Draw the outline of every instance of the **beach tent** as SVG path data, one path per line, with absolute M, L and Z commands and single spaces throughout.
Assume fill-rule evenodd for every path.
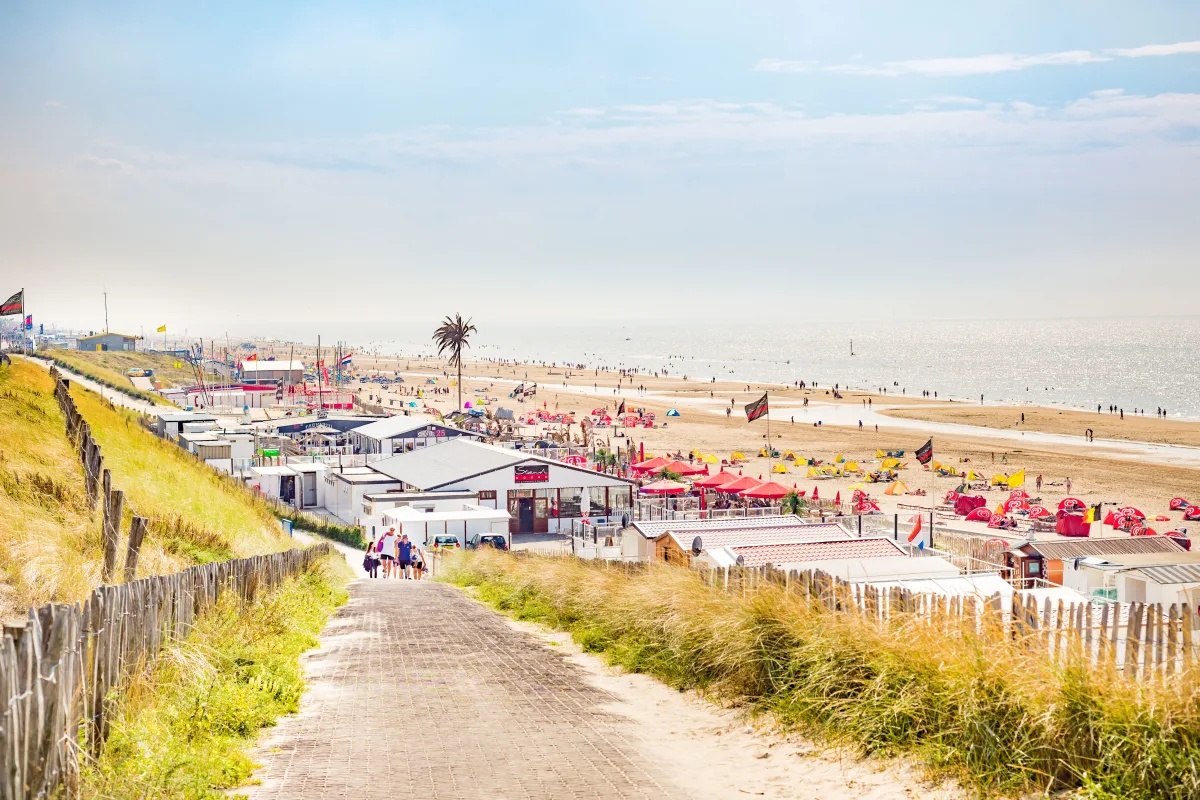
M 1118 508 L 1117 513 L 1121 514 L 1134 516 L 1140 519 L 1145 519 L 1146 515 L 1135 507 L 1129 506 Z
M 1025 469 L 1022 468 L 1007 478 L 1007 485 L 1011 488 L 1015 488 L 1023 485 L 1025 478 Z
M 1014 497 L 1008 500 L 1004 505 L 1005 511 L 1008 512 L 1025 511 L 1029 509 L 1029 505 L 1027 501 L 1022 498 Z
M 855 472 L 862 471 L 858 464 L 854 461 L 848 461 L 843 466 L 843 472 Z
M 1010 498 L 1020 498 L 1028 500 L 1030 497 L 1028 493 L 1023 490 L 1018 489 L 1010 492 Z
M 606 408 L 599 407 L 594 409 L 590 412 L 594 416 L 602 416 L 606 415 Z
M 992 512 L 985 506 L 981 506 L 970 511 L 965 518 L 966 521 L 978 521 L 989 522 L 992 516 Z
M 884 458 L 885 454 L 883 450 L 881 449 L 877 449 L 875 456 L 877 458 Z
M 970 470 L 966 475 L 966 480 L 970 481 L 981 480 L 985 477 L 973 470 Z
M 894 458 L 885 458 L 881 463 L 882 468 L 897 469 L 902 466 L 900 459 Z M 937 470 L 937 467 L 933 468 Z
M 895 481 L 885 490 L 884 494 L 889 496 L 904 495 L 908 493 L 908 488 L 903 481 Z
M 1058 511 L 1065 511 L 1075 509 L 1082 510 L 1087 507 L 1085 503 L 1077 498 L 1069 497 L 1063 499 L 1058 505 Z
M 675 409 L 670 409 L 666 412 L 666 416 L 671 417 L 679 417 L 680 413 Z
M 730 460 L 735 462 L 740 461 L 746 460 L 746 456 L 742 452 L 738 451 L 731 452 Z
M 1006 485 L 1008 478 L 1008 476 L 998 473 L 992 476 L 989 483 L 993 486 L 1000 485 Z
M 789 450 L 785 450 L 782 457 L 786 460 L 794 461 L 797 457 L 793 451 Z
M 988 525 L 989 528 L 999 528 L 1005 522 L 1005 517 L 1001 514 L 993 514 L 990 519 Z
M 707 464 L 718 464 L 720 460 L 715 454 L 704 454 L 698 459 Z
M 774 473 L 788 473 L 788 469 L 786 465 L 782 463 L 778 463 L 774 465 L 771 471 Z
M 1029 509 L 1028 516 L 1031 519 L 1038 519 L 1052 516 L 1052 512 L 1043 506 L 1039 505 L 1034 505 Z
M 968 515 L 973 511 L 982 508 L 986 509 L 987 500 L 981 496 L 959 495 L 955 502 L 955 513 L 960 516 Z
M 1169 509 L 1173 511 L 1189 507 L 1189 503 L 1181 497 L 1175 497 L 1170 502 Z
M 685 484 L 673 481 L 665 480 L 660 480 L 642 487 L 639 491 L 646 494 L 659 495 L 669 495 L 680 494 L 688 490 L 689 487 Z
M 841 463 L 845 461 L 845 457 L 841 454 L 837 454 L 834 459 L 834 463 Z
M 1200 520 L 1200 506 L 1191 506 L 1184 510 L 1183 520 L 1192 521 Z

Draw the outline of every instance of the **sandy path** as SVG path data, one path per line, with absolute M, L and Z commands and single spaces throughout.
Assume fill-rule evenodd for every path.
M 952 785 L 933 786 L 921 780 L 914 770 L 900 761 L 861 761 L 850 755 L 822 749 L 798 736 L 785 737 L 751 725 L 740 711 L 719 708 L 692 694 L 681 693 L 645 675 L 625 673 L 605 665 L 600 658 L 583 652 L 568 634 L 509 619 L 507 624 L 565 653 L 568 661 L 583 670 L 589 683 L 617 699 L 603 708 L 629 720 L 640 751 L 665 772 L 666 776 L 697 800 L 722 800 L 739 797 L 788 798 L 820 798 L 824 800 L 892 800 L 905 797 L 945 800 L 967 796 Z

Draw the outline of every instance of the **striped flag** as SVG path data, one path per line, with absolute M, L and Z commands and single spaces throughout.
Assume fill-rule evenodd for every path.
M 15 315 L 21 314 L 23 310 L 23 289 L 11 296 L 0 305 L 0 316 Z
M 931 461 L 933 457 L 933 450 L 932 439 L 929 439 L 927 442 L 915 451 L 915 457 L 922 465 L 928 465 Z
M 758 400 L 746 405 L 745 410 L 747 420 L 751 422 L 761 417 L 765 416 L 768 412 L 768 397 L 766 393 Z

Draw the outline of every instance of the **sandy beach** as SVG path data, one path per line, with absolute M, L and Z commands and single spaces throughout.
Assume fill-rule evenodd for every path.
M 622 399 L 629 408 L 640 407 L 656 415 L 656 428 L 630 430 L 627 437 L 614 436 L 618 429 L 598 429 L 598 443 L 612 447 L 644 446 L 647 453 L 688 452 L 693 448 L 726 459 L 735 450 L 746 454 L 750 461 L 734 469 L 748 476 L 768 477 L 827 498 L 861 480 L 853 478 L 809 480 L 804 467 L 771 476 L 769 461 L 755 456 L 766 441 L 766 420 L 747 423 L 742 406 L 770 392 L 772 441 L 777 449 L 830 463 L 838 453 L 869 468 L 877 450 L 905 450 L 907 466 L 899 475 L 913 490 L 926 490 L 927 496 L 883 497 L 884 484 L 869 487 L 886 514 L 924 505 L 960 484 L 956 477 L 932 477 L 912 459 L 912 452 L 932 436 L 937 460 L 944 464 L 977 469 L 987 475 L 1027 470 L 1027 489 L 1033 495 L 1036 475 L 1043 475 L 1042 502 L 1050 506 L 1067 495 L 1065 481 L 1071 479 L 1071 495 L 1089 502 L 1137 506 L 1151 516 L 1168 514 L 1172 522 L 1156 524 L 1160 531 L 1172 529 L 1180 517 L 1166 508 L 1171 497 L 1200 498 L 1200 424 L 1156 419 L 1034 407 L 972 406 L 966 403 L 849 391 L 836 398 L 831 387 L 799 388 L 760 383 L 697 380 L 690 376 L 634 375 L 559 366 L 471 361 L 464 365 L 463 399 L 474 399 L 478 389 L 494 401 L 488 406 L 527 410 L 534 406 L 582 415 L 601 405 L 614 412 Z M 450 388 L 450 394 L 426 394 L 421 402 L 448 414 L 456 405 L 452 375 L 444 360 L 363 356 L 354 359 L 359 374 L 380 373 L 405 377 L 404 390 Z M 365 401 L 396 412 L 414 397 L 356 382 L 353 389 Z M 522 404 L 507 396 L 518 383 L 538 384 L 537 396 Z M 1081 433 L 1091 426 L 1097 440 L 1088 443 Z M 666 418 L 666 411 L 673 408 L 682 416 Z M 997 489 L 997 503 L 1008 495 Z

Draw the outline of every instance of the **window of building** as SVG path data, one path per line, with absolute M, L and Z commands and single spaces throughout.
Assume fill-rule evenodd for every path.
M 559 516 L 566 518 L 579 517 L 581 512 L 580 503 L 580 499 L 583 491 L 581 487 L 571 487 L 559 489 Z

